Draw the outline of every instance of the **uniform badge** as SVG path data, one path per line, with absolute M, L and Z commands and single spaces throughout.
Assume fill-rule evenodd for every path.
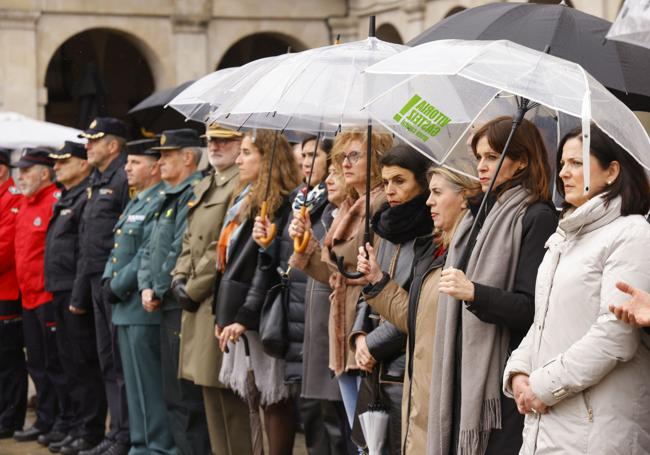
M 168 218 L 172 217 L 173 213 L 173 208 L 168 209 L 165 213 L 165 217 Z
M 94 129 L 97 125 L 97 121 L 96 119 L 92 121 L 89 127 L 89 129 Z
M 60 213 L 61 216 L 66 216 L 72 213 L 72 210 L 70 209 L 62 209 Z
M 92 198 L 92 187 L 87 187 L 86 191 L 87 193 L 87 198 L 90 199 Z
M 14 186 L 10 186 L 8 191 L 9 191 L 10 194 L 15 195 L 20 195 L 21 193 L 18 187 Z
M 191 208 L 195 206 L 196 204 L 196 202 L 194 200 L 187 202 L 187 206 Z
M 40 227 L 42 225 L 42 221 L 40 217 L 36 217 L 33 222 L 33 225 L 37 227 Z
M 53 195 L 56 199 L 60 199 L 61 195 L 62 195 L 61 191 L 55 191 L 53 194 Z
M 99 194 L 102 195 L 109 195 L 113 194 L 113 190 L 110 188 L 102 188 L 99 190 Z
M 18 207 L 12 207 L 10 210 L 12 213 L 17 214 L 19 211 Z
M 160 140 L 160 145 L 162 145 L 160 146 L 165 145 L 165 144 L 167 140 L 165 135 L 163 134 L 162 133 Z

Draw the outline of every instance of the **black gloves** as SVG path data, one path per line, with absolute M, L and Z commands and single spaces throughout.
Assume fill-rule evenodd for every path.
M 182 279 L 177 279 L 172 283 L 171 290 L 174 296 L 183 309 L 184 310 L 192 313 L 196 312 L 199 308 L 200 304 L 191 299 L 186 290 L 186 280 Z
M 108 278 L 102 282 L 102 296 L 104 301 L 110 304 L 118 304 L 121 300 L 112 290 L 110 285 L 112 279 Z

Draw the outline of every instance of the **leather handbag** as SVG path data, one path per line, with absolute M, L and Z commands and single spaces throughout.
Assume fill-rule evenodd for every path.
M 287 352 L 289 346 L 288 327 L 288 318 L 290 291 L 290 284 L 289 275 L 291 267 L 284 271 L 278 267 L 278 271 L 280 275 L 280 282 L 271 288 L 268 293 L 263 304 L 260 317 L 259 334 L 264 351 L 266 354 L 276 358 L 283 359 Z

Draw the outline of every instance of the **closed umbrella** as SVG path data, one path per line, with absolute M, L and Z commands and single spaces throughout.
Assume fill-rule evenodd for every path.
M 251 430 L 252 446 L 252 455 L 264 455 L 263 442 L 263 431 L 260 414 L 260 404 L 261 396 L 255 382 L 255 374 L 251 364 L 249 343 L 245 334 L 240 335 L 244 343 L 247 370 L 246 385 L 246 400 L 248 405 Z
M 607 38 L 611 40 L 619 41 L 647 48 L 650 48 L 650 0 L 626 0 L 617 18 L 607 34 Z

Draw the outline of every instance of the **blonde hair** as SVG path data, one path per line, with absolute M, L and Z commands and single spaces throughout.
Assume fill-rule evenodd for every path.
M 343 176 L 342 159 L 349 144 L 354 141 L 359 141 L 361 144 L 361 149 L 365 154 L 367 146 L 367 131 L 358 129 L 353 129 L 344 131 L 337 136 L 333 145 L 331 158 L 337 172 Z M 381 169 L 380 158 L 391 149 L 393 143 L 393 139 L 391 135 L 386 133 L 373 133 L 371 137 L 372 154 L 371 171 L 371 190 L 381 183 Z M 345 192 L 354 199 L 358 199 L 359 195 L 353 188 L 347 187 Z
M 249 216 L 254 217 L 265 199 L 268 177 L 268 170 L 273 148 L 274 140 L 276 148 L 273 165 L 271 181 L 268 197 L 266 199 L 268 203 L 268 216 L 272 221 L 275 213 L 281 205 L 284 199 L 299 185 L 301 180 L 296 171 L 297 165 L 290 145 L 283 135 L 270 130 L 257 130 L 245 134 L 251 141 L 261 156 L 260 171 L 259 176 L 253 184 L 248 196 L 249 206 Z M 277 141 L 275 137 L 277 133 Z
M 480 192 L 481 187 L 479 182 L 465 175 L 456 172 L 444 167 L 432 167 L 428 173 L 428 179 L 430 183 L 432 176 L 438 176 L 444 178 L 452 191 L 463 195 L 465 201 L 473 197 Z M 453 227 L 450 232 L 444 232 L 436 227 L 434 231 L 434 236 L 440 238 L 443 246 L 447 248 L 460 221 L 466 213 L 467 209 L 465 206 L 455 221 Z

